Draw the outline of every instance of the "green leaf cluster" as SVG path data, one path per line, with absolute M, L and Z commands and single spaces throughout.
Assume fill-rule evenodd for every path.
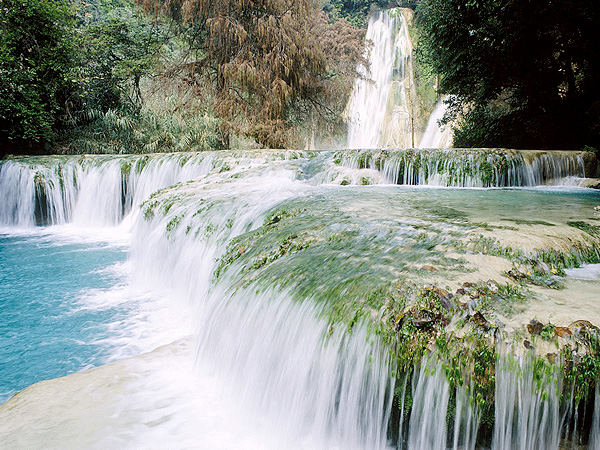
M 61 121 L 61 114 L 75 87 L 72 70 L 75 53 L 73 37 L 74 11 L 66 0 L 49 1 L 45 0 L 0 0 L 0 145 L 11 147 L 21 145 L 42 145 L 53 140 L 53 128 Z
M 131 151 L 126 147 L 143 147 L 145 152 L 165 146 L 159 138 L 143 139 L 139 136 L 131 136 L 143 105 L 142 80 L 154 76 L 159 71 L 168 40 L 167 29 L 163 23 L 145 15 L 131 0 L 94 0 L 76 5 L 68 0 L 0 0 L 0 143 L 3 150 L 12 152 L 47 151 L 59 140 L 60 147 L 70 151 L 69 142 L 76 142 L 78 135 L 84 132 L 86 143 L 93 142 L 96 137 L 110 143 L 119 153 Z M 147 110 L 142 121 L 145 128 L 175 131 L 178 127 L 150 119 Z M 205 126 L 211 126 L 210 120 L 201 120 L 200 127 L 192 127 L 203 135 Z M 210 139 L 208 130 L 205 136 L 190 136 L 193 140 L 204 143 Z M 88 152 L 97 152 L 95 148 L 89 148 L 78 141 L 77 146 Z
M 78 76 L 80 87 L 81 108 L 83 112 L 90 111 L 105 112 L 109 109 L 127 109 L 135 112 L 139 110 L 143 100 L 140 85 L 142 77 L 151 75 L 157 71 L 162 53 L 168 39 L 165 28 L 144 14 L 139 9 L 131 6 L 113 9 L 97 20 L 78 29 L 78 43 L 81 59 L 78 69 Z
M 381 0 L 323 0 L 322 5 L 322 9 L 334 20 L 344 18 L 354 26 L 360 28 L 366 27 L 368 20 L 369 13 L 372 7 L 377 7 L 382 8 L 386 6 L 388 2 Z

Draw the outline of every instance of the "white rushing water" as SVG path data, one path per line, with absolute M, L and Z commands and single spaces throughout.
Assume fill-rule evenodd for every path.
M 369 169 L 380 178 L 374 177 L 370 174 L 356 174 L 360 177 L 368 175 L 378 180 L 370 183 L 464 187 L 529 187 L 547 185 L 564 185 L 577 186 L 585 177 L 584 152 L 563 152 L 519 151 L 488 149 L 416 149 L 339 151 L 340 165 L 358 169 Z M 360 185 L 360 178 L 353 182 Z
M 217 157 L 213 152 L 194 154 L 159 155 L 135 157 L 32 158 L 25 164 L 9 160 L 1 165 L 0 190 L 4 195 L 0 208 L 0 225 L 31 227 L 35 225 L 53 225 L 70 223 L 85 227 L 117 226 L 126 216 L 128 222 L 135 219 L 139 206 L 157 190 L 204 176 L 212 170 L 225 171 L 230 169 L 229 165 L 247 164 L 251 166 L 266 162 L 264 157 L 245 161 L 243 152 L 239 158 Z M 562 152 L 446 149 L 442 150 L 369 150 L 340 152 L 332 158 L 324 154 L 321 168 L 307 179 L 308 183 L 339 182 L 346 180 L 340 168 L 347 167 L 354 170 L 347 177 L 348 184 L 364 184 L 365 176 L 371 180 L 366 184 L 396 184 L 471 187 L 510 187 L 552 185 L 575 185 L 586 176 L 583 152 Z M 301 155 L 314 157 L 316 153 L 298 153 L 294 157 Z M 358 169 L 370 169 L 370 173 L 361 173 Z M 339 158 L 339 166 L 333 163 Z
M 229 291 L 227 281 L 212 287 L 211 279 L 216 259 L 224 250 L 229 238 L 260 225 L 269 209 L 283 200 L 301 194 L 288 169 L 275 170 L 268 168 L 267 172 L 250 177 L 233 186 L 226 184 L 215 189 L 209 185 L 202 186 L 198 194 L 208 202 L 225 202 L 212 210 L 194 218 L 195 203 L 174 205 L 168 217 L 156 217 L 150 222 L 140 221 L 133 242 L 132 259 L 139 269 L 137 282 L 168 292 L 169 297 L 182 298 L 195 306 L 198 331 L 197 364 L 217 373 L 229 383 L 229 394 L 245 405 L 265 415 L 272 425 L 274 435 L 286 436 L 287 446 L 294 448 L 383 448 L 385 444 L 385 426 L 390 392 L 385 360 L 380 359 L 376 344 L 365 346 L 366 334 L 364 330 L 348 337 L 339 331 L 326 340 L 327 322 L 318 319 L 319 313 L 311 303 L 296 304 L 286 292 L 247 290 Z M 198 240 L 188 238 L 189 229 L 205 231 L 210 223 L 216 232 Z M 167 236 L 163 231 L 172 217 L 185 217 L 175 231 Z
M 366 36 L 366 42 L 371 44 L 368 70 L 362 66 L 358 66 L 361 77 L 355 81 L 353 92 L 349 105 L 348 148 L 371 148 L 394 147 L 405 148 L 414 146 L 412 132 L 412 92 L 413 80 L 411 60 L 412 56 L 411 44 L 406 21 L 400 9 L 375 12 L 370 19 Z
M 600 264 L 588 264 L 577 268 L 568 269 L 564 272 L 566 272 L 567 276 L 571 277 L 575 279 L 586 280 L 600 280 Z
M 596 386 L 595 397 L 594 410 L 591 428 L 592 428 L 590 439 L 590 450 L 600 450 L 600 383 L 597 383 Z
M 288 198 L 304 195 L 304 187 L 296 181 L 295 167 L 274 163 L 267 165 L 262 155 L 236 160 L 249 175 L 234 183 L 224 182 L 209 155 L 177 156 L 152 158 L 137 170 L 138 159 L 124 176 L 122 159 L 102 160 L 86 166 L 73 161 L 32 167 L 21 165 L 18 177 L 11 163 L 1 179 L 28 187 L 29 198 L 2 209 L 2 225 L 29 226 L 36 222 L 35 211 L 40 199 L 27 176 L 43 187 L 49 223 L 74 222 L 106 227 L 132 224 L 130 292 L 147 293 L 147 305 L 162 305 L 166 299 L 181 320 L 162 324 L 167 327 L 158 343 L 168 344 L 167 350 L 154 352 L 73 378 L 64 388 L 70 397 L 57 396 L 53 401 L 45 400 L 44 385 L 35 386 L 29 395 L 20 394 L 11 405 L 41 401 L 73 422 L 72 411 L 89 408 L 83 434 L 59 424 L 51 425 L 53 418 L 27 414 L 44 425 L 37 432 L 21 433 L 20 428 L 31 424 L 16 413 L 2 418 L 10 433 L 0 424 L 0 442 L 11 448 L 181 448 L 310 449 L 383 449 L 387 446 L 386 432 L 392 392 L 386 359 L 375 338 L 367 338 L 366 330 L 358 328 L 350 335 L 342 328 L 332 330 L 318 308 L 309 301 L 297 304 L 286 291 L 259 291 L 255 288 L 235 289 L 225 280 L 215 286 L 211 280 L 216 261 L 232 237 L 262 224 L 268 210 Z M 212 169 L 212 176 L 188 189 L 184 183 L 175 188 L 177 203 L 171 203 L 169 189 L 151 196 L 165 186 L 202 176 Z M 89 404 L 88 391 L 78 383 L 87 377 L 104 400 L 94 408 Z M 137 204 L 165 199 L 156 215 L 140 215 Z M 189 333 L 194 337 L 194 351 L 189 352 L 189 344 L 172 342 Z M 117 383 L 106 382 L 112 376 L 122 379 Z M 177 227 L 171 227 L 177 217 L 183 218 Z M 198 209 L 198 203 L 208 205 L 205 211 Z
M 521 449 L 525 450 L 544 449 L 558 449 L 560 442 L 564 417 L 560 413 L 560 402 L 559 404 L 561 378 L 558 369 L 545 375 L 546 379 L 536 381 L 532 362 L 528 357 L 518 358 L 501 350 L 496 366 L 496 419 L 492 444 L 492 450 L 504 450 Z
M 359 77 L 355 80 L 352 94 L 348 107 L 348 138 L 347 147 L 351 149 L 395 148 L 448 148 L 452 140 L 451 127 L 441 127 L 438 122 L 443 117 L 446 107 L 443 100 L 439 101 L 432 112 L 422 136 L 418 136 L 415 122 L 416 110 L 418 102 L 414 80 L 412 60 L 412 45 L 407 23 L 401 8 L 374 12 L 370 18 L 365 39 L 367 45 L 368 67 L 358 66 Z
M 409 429 L 409 449 L 434 450 L 446 447 L 447 437 L 446 418 L 450 394 L 449 389 L 449 384 L 442 366 L 426 360 L 414 380 L 413 393 L 413 404 L 414 408 L 411 414 Z
M 121 333 L 124 359 L 88 372 L 35 385 L 0 407 L 0 448 L 182 449 L 186 448 L 264 450 L 386 449 L 395 446 L 412 450 L 475 449 L 481 416 L 466 386 L 452 392 L 441 364 L 433 357 L 425 359 L 412 379 L 397 383 L 401 392 L 412 391 L 411 413 L 406 428 L 403 424 L 404 394 L 401 399 L 400 423 L 390 423 L 394 385 L 386 350 L 381 347 L 379 340 L 359 324 L 349 332 L 346 327 L 329 325 L 322 306 L 309 297 L 300 300 L 284 287 L 239 281 L 237 274 L 243 269 L 234 263 L 215 279 L 215 270 L 233 238 L 261 226 L 272 209 L 288 201 L 320 194 L 327 173 L 336 167 L 333 154 L 267 151 L 164 155 L 112 158 L 61 158 L 10 160 L 0 166 L 0 226 L 12 233 L 38 224 L 53 225 L 44 229 L 71 236 L 71 229 L 105 231 L 108 238 L 115 229 L 124 243 L 131 241 L 129 260 L 122 269 L 127 276 L 127 286 L 120 285 L 106 297 L 92 299 L 100 309 L 103 303 L 134 301 L 138 315 L 121 322 L 128 332 Z M 558 375 L 550 374 L 546 380 L 534 380 L 531 363 L 503 353 L 496 370 L 496 421 L 492 450 L 525 449 L 557 449 L 564 420 L 558 409 Z M 398 442 L 388 442 L 388 428 L 409 430 Z M 452 401 L 455 414 L 450 430 L 446 418 Z M 393 159 L 388 156 L 385 163 L 367 170 L 385 170 Z M 597 448 L 599 430 L 593 429 L 592 441 Z M 383 183 L 394 175 L 385 173 Z
M 37 160 L 40 164 L 13 164 L 9 162 L 3 165 L 0 180 L 0 191 L 7 194 L 0 206 L 0 225 L 32 226 L 36 224 L 58 224 L 73 223 L 78 226 L 91 227 L 115 226 L 120 224 L 125 215 L 132 211 L 136 212 L 140 204 L 159 189 L 205 175 L 212 167 L 212 154 L 191 156 L 189 161 L 182 156 L 156 155 L 152 157 L 126 158 L 86 157 L 63 159 L 52 157 Z
M 559 368 L 543 375 L 543 379 L 537 379 L 531 355 L 516 356 L 511 350 L 500 344 L 495 373 L 496 388 L 495 395 L 495 422 L 491 446 L 491 450 L 558 450 L 562 436 L 566 412 L 561 413 L 560 400 L 561 377 Z M 477 443 L 480 421 L 480 414 L 472 397 L 463 387 L 458 387 L 455 393 L 451 392 L 444 367 L 434 354 L 425 358 L 421 367 L 413 380 L 413 410 L 410 417 L 408 444 L 409 450 L 430 450 L 446 448 L 456 450 L 482 448 Z M 451 395 L 456 395 L 453 428 L 448 431 L 447 416 Z M 598 424 L 594 424 L 591 439 L 591 449 L 596 438 Z M 599 420 L 596 411 L 593 420 Z
M 449 124 L 447 127 L 440 126 L 439 122 L 443 117 L 446 110 L 446 106 L 443 99 L 438 101 L 428 120 L 426 128 L 418 144 L 418 148 L 445 148 L 450 147 L 451 141 L 451 132 Z

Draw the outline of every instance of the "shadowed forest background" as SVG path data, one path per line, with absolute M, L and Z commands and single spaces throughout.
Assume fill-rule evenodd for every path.
M 347 128 L 345 111 L 359 64 L 366 64 L 364 36 L 370 10 L 401 5 L 415 10 L 415 20 L 409 25 L 416 52 L 415 74 L 421 109 L 429 113 L 440 96 L 448 96 L 449 108 L 444 120 L 454 127 L 454 146 L 575 149 L 600 147 L 600 5 L 590 0 L 534 3 L 523 0 L 466 1 L 462 0 L 383 1 L 353 0 L 222 0 L 214 3 L 206 0 L 95 0 L 72 2 L 65 0 L 0 0 L 0 144 L 3 153 L 140 153 L 259 147 L 282 148 L 339 148 L 345 145 Z

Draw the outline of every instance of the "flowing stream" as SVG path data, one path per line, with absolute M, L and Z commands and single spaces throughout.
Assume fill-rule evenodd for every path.
M 501 216 L 506 220 L 528 220 L 540 207 L 546 220 L 564 221 L 592 210 L 600 200 L 595 192 L 574 188 L 492 190 L 430 189 L 400 186 L 396 183 L 447 186 L 531 186 L 585 177 L 582 154 L 465 153 L 424 153 L 417 169 L 413 154 L 398 152 L 293 152 L 259 151 L 112 157 L 37 157 L 8 159 L 0 164 L 0 235 L 2 287 L 3 336 L 22 335 L 28 326 L 42 337 L 24 335 L 14 344 L 5 341 L 0 372 L 2 400 L 38 381 L 0 406 L 0 448 L 281 449 L 468 449 L 477 448 L 480 412 L 470 401 L 468 388 L 452 392 L 435 356 L 425 359 L 411 380 L 393 375 L 388 352 L 366 322 L 349 327 L 332 319 L 363 289 L 375 287 L 383 279 L 396 280 L 410 275 L 414 263 L 452 266 L 458 261 L 434 251 L 420 230 L 427 227 L 440 243 L 469 230 L 468 222 Z M 528 361 L 503 350 L 497 365 L 497 422 L 491 442 L 492 449 L 558 449 L 565 420 L 556 395 L 557 374 L 536 382 Z M 410 418 L 395 417 L 394 393 L 403 387 L 413 393 Z M 592 448 L 598 448 L 598 406 L 590 436 Z M 456 413 L 451 427 L 445 421 L 450 404 Z M 238 247 L 241 237 L 257 246 Z

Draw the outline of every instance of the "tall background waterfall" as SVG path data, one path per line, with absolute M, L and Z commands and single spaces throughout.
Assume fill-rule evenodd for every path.
M 412 62 L 412 48 L 406 20 L 400 8 L 377 12 L 371 16 L 366 36 L 366 42 L 371 44 L 369 52 L 369 68 L 359 67 L 362 78 L 356 79 L 349 109 L 348 148 L 388 148 L 393 147 L 406 148 L 415 146 L 414 113 L 416 94 L 414 88 Z
M 361 65 L 357 68 L 361 76 L 355 81 L 352 95 L 348 107 L 348 138 L 347 147 L 351 149 L 395 148 L 446 148 L 450 146 L 452 138 L 449 126 L 441 128 L 439 121 L 445 112 L 445 105 L 442 99 L 437 103 L 427 123 L 425 130 L 421 130 L 420 117 L 420 105 L 415 85 L 413 64 L 412 45 L 406 16 L 413 13 L 400 8 L 374 12 L 370 18 L 365 39 L 369 58 L 368 69 Z

